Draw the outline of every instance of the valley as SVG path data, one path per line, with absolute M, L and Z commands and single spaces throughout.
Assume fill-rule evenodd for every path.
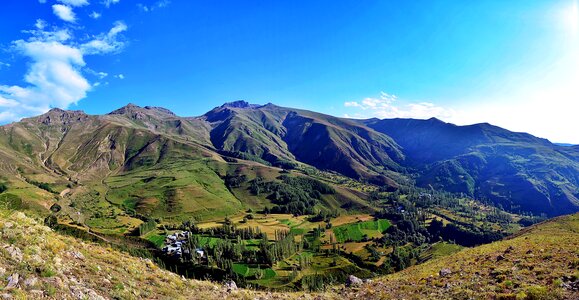
M 464 130 L 438 121 L 394 121 L 402 124 L 388 125 L 387 121 L 345 119 L 267 104 L 263 106 L 234 102 L 218 107 L 201 117 L 181 118 L 162 108 L 129 105 L 102 116 L 92 116 L 76 111 L 53 110 L 44 115 L 0 127 L 0 149 L 3 189 L 0 198 L 2 206 L 25 211 L 42 219 L 56 231 L 93 242 L 109 244 L 135 255 L 150 258 L 162 267 L 188 278 L 222 281 L 233 280 L 242 288 L 319 292 L 348 281 L 351 275 L 364 280 L 393 273 L 476 246 L 500 240 L 548 217 L 579 210 L 577 199 L 578 162 L 568 148 L 562 150 L 546 141 L 488 126 L 465 128 L 472 140 L 451 142 L 454 130 Z M 494 169 L 498 161 L 507 162 L 500 167 L 517 169 L 517 181 L 511 181 L 510 171 Z M 188 232 L 188 237 L 176 244 L 167 237 L 180 232 Z M 413 133 L 419 135 L 414 145 L 404 137 Z M 552 166 L 549 173 L 538 171 L 546 165 Z M 412 125 L 411 131 L 397 131 Z M 165 247 L 179 249 L 168 253 Z M 550 186 L 555 178 L 560 184 Z M 486 186 L 492 182 L 490 195 Z

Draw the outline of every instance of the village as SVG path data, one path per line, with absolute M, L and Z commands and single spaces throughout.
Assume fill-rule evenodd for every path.
M 179 259 L 184 256 L 188 256 L 191 254 L 189 248 L 185 247 L 185 250 L 183 246 L 187 242 L 192 233 L 188 231 L 182 231 L 180 232 L 176 232 L 167 236 L 165 240 L 165 245 L 162 249 L 163 253 L 172 258 Z M 196 248 L 194 253 L 196 257 L 203 258 L 205 255 L 203 248 Z

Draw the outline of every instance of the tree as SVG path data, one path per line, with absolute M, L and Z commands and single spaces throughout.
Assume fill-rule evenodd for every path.
M 56 216 L 52 215 L 50 215 L 44 219 L 44 225 L 52 228 L 58 224 L 58 220 L 57 220 Z

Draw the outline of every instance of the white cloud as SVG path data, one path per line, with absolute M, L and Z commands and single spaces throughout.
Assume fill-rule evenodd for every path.
M 119 0 L 105 0 L 101 3 L 104 4 L 107 8 L 109 7 L 113 4 L 115 4 L 121 1 Z
M 0 69 L 4 68 L 4 67 L 8 68 L 12 66 L 11 65 L 10 63 L 1 62 L 0 60 Z
M 100 71 L 101 72 L 98 72 L 90 68 L 86 68 L 83 70 L 87 73 L 99 78 L 99 79 L 103 79 L 109 75 L 108 73 Z
M 166 0 L 160 0 L 151 5 L 148 6 L 138 2 L 137 7 L 140 9 L 145 12 L 148 12 L 153 11 L 159 8 L 164 8 L 168 6 L 171 2 L 172 1 Z
M 76 18 L 75 14 L 70 6 L 68 6 L 60 4 L 55 4 L 51 7 L 53 8 L 53 13 L 57 16 L 64 21 L 69 22 L 75 22 Z
M 401 104 L 398 103 L 398 96 L 382 92 L 379 97 L 373 97 L 365 98 L 359 101 L 353 101 L 345 102 L 343 106 L 355 109 L 354 114 L 346 114 L 350 117 L 363 118 L 375 117 L 382 118 L 410 118 L 427 119 L 433 117 L 444 119 L 454 115 L 455 114 L 454 110 L 441 107 L 429 102 L 421 102 Z
M 59 2 L 69 6 L 78 7 L 89 5 L 89 2 L 86 0 L 56 0 Z
M 88 81 L 81 75 L 79 70 L 85 63 L 80 50 L 56 41 L 26 41 L 20 40 L 15 42 L 15 49 L 25 56 L 31 59 L 32 63 L 24 79 L 29 85 L 25 87 L 0 85 L 0 98 L 11 105 L 7 111 L 11 112 L 3 117 L 21 117 L 31 114 L 39 114 L 45 112 L 51 107 L 67 107 L 85 97 L 90 88 Z
M 46 23 L 45 21 L 41 19 L 37 19 L 35 25 L 35 26 L 38 30 L 42 30 L 46 27 Z
M 39 3 L 43 3 L 42 4 L 47 2 L 45 1 L 47 0 L 39 0 Z
M 122 74 L 117 74 L 119 75 L 115 75 L 114 77 L 122 80 L 126 77 Z
M 90 47 L 75 40 L 70 29 L 63 29 L 55 28 L 51 31 L 44 30 L 47 26 L 44 21 L 38 20 L 34 30 L 22 31 L 31 35 L 27 40 L 21 39 L 13 42 L 12 51 L 29 59 L 29 66 L 24 78 L 25 85 L 10 85 L 0 84 L 0 122 L 14 121 L 24 117 L 41 114 L 53 107 L 66 108 L 84 98 L 90 90 L 100 84 L 100 81 L 92 85 L 83 75 L 81 69 L 101 80 L 109 75 L 105 72 L 96 72 L 86 67 L 84 55 L 103 54 L 119 51 L 124 47 L 124 43 L 117 41 L 119 34 L 127 29 L 125 23 L 117 22 L 108 32 L 97 35 L 92 41 L 99 41 L 103 43 L 100 48 Z
M 119 40 L 118 38 L 119 34 L 127 30 L 127 25 L 120 21 L 114 23 L 114 27 L 110 29 L 108 33 L 98 35 L 88 42 L 85 43 L 80 46 L 81 49 L 84 54 L 98 54 L 115 53 L 121 51 L 125 46 L 125 42 Z
M 101 16 L 101 14 L 95 11 L 93 11 L 90 15 L 89 13 L 89 17 L 93 18 L 94 19 L 99 19 Z

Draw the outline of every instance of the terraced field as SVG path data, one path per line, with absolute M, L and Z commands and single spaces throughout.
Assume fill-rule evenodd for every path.
M 359 222 L 351 224 L 347 224 L 338 226 L 332 229 L 334 235 L 337 241 L 341 243 L 348 242 L 359 242 L 365 239 L 370 239 L 376 237 L 381 237 L 384 231 L 389 228 L 391 224 L 388 220 L 380 219 L 381 220 Z

